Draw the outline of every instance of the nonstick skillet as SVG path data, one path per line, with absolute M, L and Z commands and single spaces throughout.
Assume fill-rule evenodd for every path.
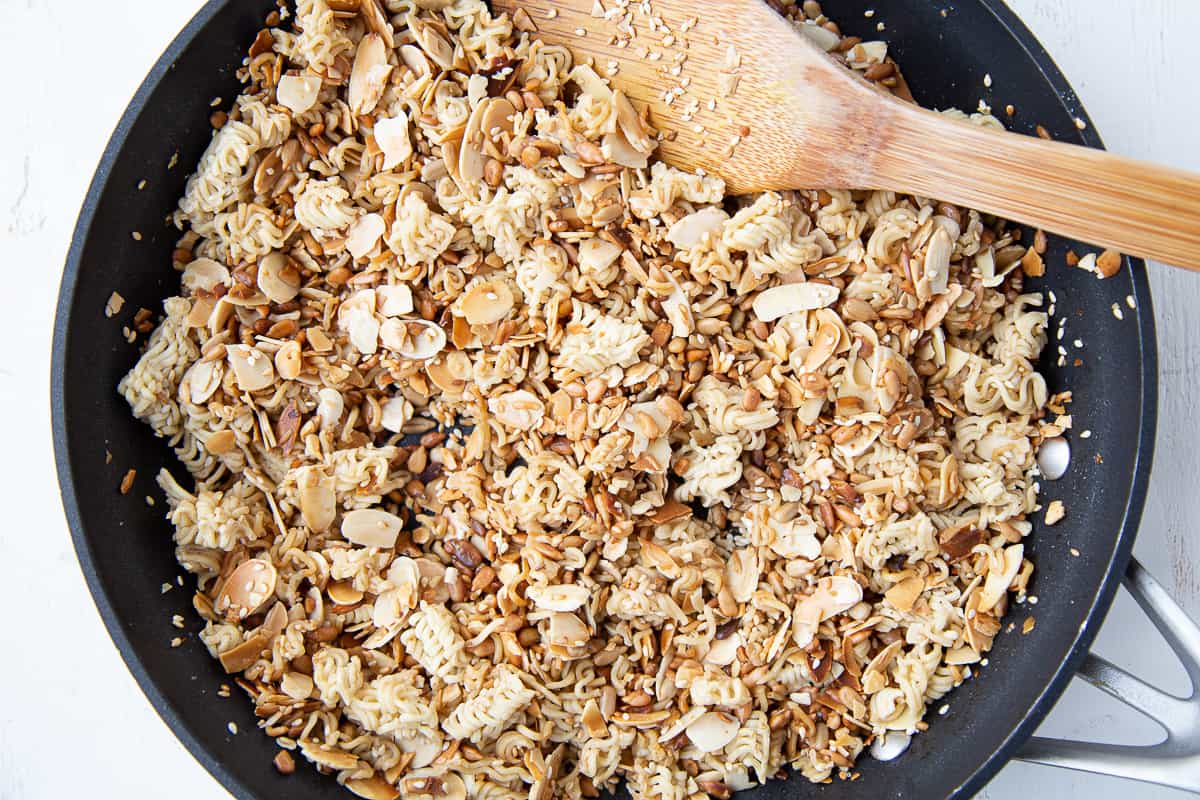
M 902 758 L 889 762 L 860 759 L 860 780 L 815 787 L 797 777 L 746 793 L 753 799 L 831 797 L 847 800 L 965 798 L 975 793 L 1008 759 L 1022 758 L 1200 790 L 1200 707 L 1157 693 L 1087 652 L 1123 577 L 1200 683 L 1200 632 L 1130 557 L 1149 478 L 1156 414 L 1156 352 L 1154 324 L 1145 266 L 1134 259 L 1106 282 L 1064 264 L 1068 249 L 1088 253 L 1087 246 L 1051 237 L 1047 271 L 1031 288 L 1054 292 L 1058 315 L 1068 317 L 1067 340 L 1083 339 L 1082 362 L 1060 365 L 1053 340 L 1041 365 L 1052 391 L 1072 390 L 1075 428 L 1092 430 L 1090 439 L 1073 437 L 1073 465 L 1063 480 L 1043 484 L 1043 501 L 1063 499 L 1069 514 L 1053 528 L 1037 524 L 1026 546 L 1037 567 L 1031 591 L 1038 605 L 1013 608 L 984 669 L 948 697 L 953 713 L 933 716 Z M 114 387 L 139 355 L 122 337 L 121 324 L 103 314 L 114 289 L 125 297 L 127 309 L 156 308 L 179 284 L 169 264 L 177 232 L 164 224 L 210 136 L 210 100 L 237 96 L 236 69 L 271 6 L 269 0 L 212 0 L 191 20 L 152 69 L 113 133 L 81 210 L 61 286 L 53 346 L 52 393 L 55 450 L 63 501 L 82 569 L 112 638 L 152 704 L 201 763 L 238 798 L 324 798 L 340 795 L 332 780 L 306 768 L 284 778 L 271 767 L 275 743 L 256 732 L 252 704 L 217 697 L 218 686 L 229 680 L 194 635 L 172 649 L 171 615 L 180 614 L 197 630 L 190 583 L 164 594 L 160 588 L 180 575 L 162 503 L 149 507 L 142 498 L 159 493 L 152 480 L 159 467 L 176 463 L 167 444 L 134 418 Z M 826 10 L 852 35 L 887 38 L 918 100 L 927 107 L 975 109 L 982 97 L 999 111 L 1013 104 L 1012 128 L 1030 134 L 1040 124 L 1056 139 L 1100 147 L 1100 139 L 1066 80 L 1028 30 L 1000 0 L 826 0 Z M 1076 672 L 1166 722 L 1173 736 L 1155 748 L 1117 748 L 1028 738 Z M 123 496 L 115 488 L 128 469 L 137 469 L 133 490 Z M 1032 632 L 1020 633 L 1026 616 L 1037 618 Z

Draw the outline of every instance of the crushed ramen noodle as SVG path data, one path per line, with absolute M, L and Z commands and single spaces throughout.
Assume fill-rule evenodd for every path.
M 246 87 L 218 127 L 175 212 L 181 287 L 120 390 L 136 415 L 172 444 L 188 474 L 161 472 L 180 563 L 197 578 L 202 642 L 252 697 L 264 731 L 364 798 L 589 798 L 623 783 L 642 800 L 720 798 L 793 769 L 812 781 L 845 776 L 873 740 L 923 731 L 927 709 L 976 670 L 1033 570 L 1021 544 L 1036 506 L 1035 459 L 1048 391 L 1034 364 L 1047 340 L 1042 296 L 1022 292 L 1020 237 L 1004 222 L 934 201 L 884 192 L 798 190 L 731 198 L 718 178 L 681 172 L 655 160 L 656 131 L 591 67 L 521 31 L 478 0 L 302 1 L 257 38 L 241 71 Z M 782 5 L 798 27 L 827 22 L 813 3 Z M 865 71 L 887 59 L 883 43 L 873 43 L 847 65 Z

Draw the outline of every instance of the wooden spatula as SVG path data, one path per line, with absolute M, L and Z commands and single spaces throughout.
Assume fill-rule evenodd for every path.
M 1086 148 L 982 128 L 927 111 L 882 92 L 831 58 L 820 48 L 821 31 L 805 35 L 760 0 L 493 0 L 493 8 L 513 14 L 514 23 L 551 43 L 564 45 L 647 110 L 653 125 L 675 137 L 661 144 L 661 157 L 673 166 L 720 175 L 733 193 L 792 188 L 890 189 L 964 205 L 1076 239 L 1200 270 L 1200 177 Z

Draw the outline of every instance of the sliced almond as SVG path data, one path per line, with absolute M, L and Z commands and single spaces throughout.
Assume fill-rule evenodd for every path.
M 352 606 L 361 602 L 363 598 L 364 593 L 353 586 L 353 581 L 349 581 L 329 582 L 326 591 L 330 598 L 335 604 L 345 606 Z
M 472 325 L 489 325 L 498 322 L 506 317 L 515 305 L 515 300 L 512 290 L 501 280 L 490 280 L 475 283 L 467 289 L 461 299 L 460 308 L 467 321 Z
M 379 36 L 388 49 L 394 48 L 395 44 L 393 29 L 387 16 L 380 7 L 379 0 L 359 0 L 359 11 L 368 29 Z
M 371 254 L 385 232 L 386 226 L 382 216 L 376 213 L 369 213 L 361 216 L 349 226 L 345 242 L 346 248 L 355 259 L 361 259 Z
M 300 672 L 288 671 L 283 676 L 280 683 L 281 690 L 292 699 L 299 700 L 306 700 L 311 696 L 314 688 L 314 683 L 312 678 Z
M 587 643 L 591 635 L 587 625 L 574 614 L 570 613 L 555 612 L 549 616 L 548 637 L 550 644 L 562 647 L 581 647 Z
M 232 674 L 243 671 L 254 664 L 268 646 L 268 639 L 263 633 L 256 633 L 241 643 L 221 653 L 218 658 L 227 674 Z
M 1010 585 L 1020 570 L 1023 558 L 1023 544 L 1014 544 L 1003 551 L 1002 566 L 998 569 L 994 567 L 989 569 L 985 582 L 978 596 L 978 611 L 983 612 L 990 612 L 1006 594 Z
M 602 102 L 612 103 L 614 98 L 613 92 L 600 76 L 596 73 L 594 69 L 586 64 L 577 64 L 569 74 L 569 79 L 578 85 L 583 92 Z
M 454 66 L 455 56 L 455 47 L 434 26 L 419 17 L 414 13 L 410 13 L 406 20 L 407 24 L 417 43 L 431 61 L 443 70 L 449 70 Z
M 300 274 L 284 253 L 272 252 L 264 257 L 258 262 L 257 283 L 260 290 L 274 303 L 286 303 L 294 299 L 299 292 L 301 284 Z
M 584 730 L 590 738 L 601 739 L 606 739 L 610 733 L 603 715 L 595 699 L 589 699 L 585 705 L 580 718 Z
M 738 649 L 743 645 L 741 634 L 736 632 L 724 639 L 717 639 L 712 642 L 704 659 L 706 663 L 723 667 L 731 664 L 738 658 Z
M 345 781 L 345 788 L 352 793 L 366 800 L 396 800 L 401 796 L 399 789 L 385 779 L 382 775 L 377 774 L 367 778 L 352 778 Z M 375 7 L 375 0 L 361 0 L 365 6 Z
M 813 23 L 806 23 L 794 26 L 811 41 L 825 52 L 830 52 L 840 44 L 841 40 L 840 35 L 820 25 Z
M 433 64 L 418 45 L 402 45 L 398 50 L 401 61 L 419 78 L 431 75 L 434 69 Z
M 579 261 L 580 265 L 583 269 L 593 272 L 600 272 L 607 269 L 621 256 L 622 248 L 615 244 L 599 237 L 593 237 L 583 241 L 578 245 Z
M 393 547 L 402 527 L 402 520 L 392 513 L 379 509 L 359 509 L 349 512 L 344 516 L 341 526 L 341 534 L 349 541 L 365 547 L 386 548 Z
M 349 82 L 347 98 L 351 111 L 356 115 L 369 114 L 379 102 L 393 67 L 387 62 L 387 48 L 383 39 L 376 33 L 369 33 L 362 38 L 357 48 Z
M 337 748 L 326 745 L 315 740 L 301 739 L 299 745 L 302 752 L 309 760 L 321 766 L 337 771 L 353 769 L 359 765 L 359 759 L 353 754 Z
M 932 236 L 927 246 L 923 266 L 923 278 L 928 290 L 928 295 L 935 295 L 943 293 L 947 290 L 951 257 L 953 253 L 954 243 L 944 228 L 939 226 Z
M 689 250 L 706 241 L 715 241 L 730 216 L 722 209 L 713 205 L 680 218 L 667 229 L 666 238 L 679 249 Z
M 314 532 L 323 532 L 332 524 L 336 516 L 336 495 L 333 487 L 314 470 L 306 471 L 299 487 L 299 503 L 302 517 L 306 526 Z
M 763 321 L 773 321 L 791 313 L 814 310 L 826 307 L 836 301 L 840 293 L 836 286 L 811 282 L 780 285 L 761 292 L 754 300 L 752 306 L 757 318 Z
M 188 392 L 188 398 L 192 404 L 202 405 L 213 395 L 220 386 L 224 373 L 224 366 L 222 362 L 215 360 L 213 361 L 198 361 L 189 368 L 181 384 L 181 389 L 186 385 Z
M 734 600 L 740 603 L 748 602 L 758 586 L 761 569 L 756 552 L 750 548 L 742 548 L 732 553 L 725 569 L 725 585 L 729 588 Z
M 187 290 L 194 293 L 198 290 L 210 292 L 218 285 L 229 285 L 231 278 L 230 271 L 222 264 L 212 259 L 201 257 L 190 261 L 184 269 L 182 277 L 182 286 Z
M 829 619 L 848 610 L 862 601 L 863 593 L 861 585 L 854 580 L 844 576 L 829 576 L 819 579 L 816 596 L 822 607 L 822 619 Z
M 265 616 L 260 631 L 264 632 L 272 640 L 281 633 L 289 622 L 287 608 L 281 601 L 276 601 Z
M 720 751 L 733 740 L 741 726 L 736 717 L 720 712 L 707 712 L 689 725 L 686 730 L 688 738 L 700 751 L 707 753 Z
M 426 366 L 426 372 L 432 382 L 449 396 L 461 396 L 471 380 L 473 371 L 472 363 L 468 355 L 460 351 L 453 351 Z
M 885 592 L 885 597 L 889 603 L 899 611 L 904 612 L 910 611 L 916 600 L 924 589 L 924 580 L 916 576 L 911 576 L 897 583 Z
M 444 330 L 434 323 L 422 320 L 403 320 L 391 318 L 384 322 L 380 330 L 380 338 L 384 346 L 405 358 L 415 360 L 425 360 L 435 357 L 446 345 L 446 336 Z
M 403 395 L 397 395 L 390 398 L 381 408 L 381 423 L 382 427 L 394 433 L 399 433 L 413 416 L 413 406 Z
M 563 584 L 546 586 L 530 586 L 526 591 L 526 595 L 539 608 L 557 612 L 573 612 L 586 604 L 590 596 L 589 590 L 585 587 L 578 584 Z
M 401 111 L 396 117 L 378 120 L 375 124 L 373 134 L 376 142 L 384 154 L 383 170 L 388 170 L 406 161 L 412 155 L 413 150 L 409 132 L 408 117 Z
M 775 535 L 770 545 L 772 551 L 785 558 L 800 558 L 808 560 L 816 560 L 821 555 L 821 543 L 817 537 L 818 528 L 814 520 L 805 513 L 802 513 L 790 522 L 775 524 Z
M 295 380 L 300 374 L 302 370 L 302 353 L 300 344 L 293 340 L 285 343 L 277 350 L 274 359 L 275 368 L 281 378 L 285 380 Z
M 540 426 L 545 414 L 544 404 L 535 394 L 525 390 L 518 390 L 488 398 L 488 409 L 496 419 L 505 425 L 520 430 L 532 430 Z
M 274 595 L 278 574 L 271 561 L 260 559 L 250 559 L 238 566 L 228 577 L 218 593 L 214 603 L 214 610 L 218 613 L 237 620 L 241 620 L 254 613 Z
M 327 387 L 318 391 L 318 405 L 316 413 L 322 430 L 327 430 L 333 427 L 340 421 L 345 405 L 344 398 L 337 390 Z
M 387 317 L 394 317 L 412 313 L 414 309 L 413 296 L 410 288 L 404 284 L 392 284 L 384 286 L 376 287 L 376 293 L 379 313 Z
M 244 391 L 253 392 L 267 388 L 274 383 L 275 373 L 270 357 L 253 347 L 246 345 L 226 345 L 226 354 L 230 365 L 233 369 L 239 386 Z
M 636 109 L 626 95 L 618 89 L 612 92 L 613 102 L 619 127 L 626 141 L 636 150 L 643 154 L 649 154 L 655 149 L 655 142 L 649 135 Z
M 601 143 L 603 156 L 606 160 L 624 167 L 635 169 L 645 169 L 648 165 L 648 156 L 634 148 L 627 140 L 622 132 L 618 130 L 604 135 Z
M 322 84 L 321 78 L 315 75 L 284 75 L 279 80 L 276 90 L 276 97 L 280 104 L 286 107 L 295 114 L 303 114 L 313 107 L 316 103 Z

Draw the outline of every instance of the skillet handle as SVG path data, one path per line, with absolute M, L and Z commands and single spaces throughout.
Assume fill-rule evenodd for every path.
M 1137 560 L 1132 559 L 1123 581 L 1124 585 L 1164 637 L 1184 667 L 1192 686 L 1189 697 L 1179 697 L 1163 692 L 1096 655 L 1089 652 L 1079 672 L 1080 677 L 1155 721 L 1166 730 L 1166 738 L 1158 744 L 1146 746 L 1112 745 L 1037 737 L 1031 738 L 1018 756 L 1020 760 L 1153 783 L 1200 794 L 1200 667 L 1200 629 Z

